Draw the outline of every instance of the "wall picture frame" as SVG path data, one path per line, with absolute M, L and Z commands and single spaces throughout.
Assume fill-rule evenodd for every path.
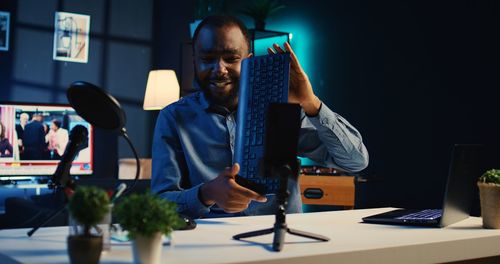
M 55 12 L 54 32 L 53 60 L 76 62 L 81 63 L 87 63 L 88 61 L 89 42 L 90 24 L 90 16 L 88 15 L 64 12 Z

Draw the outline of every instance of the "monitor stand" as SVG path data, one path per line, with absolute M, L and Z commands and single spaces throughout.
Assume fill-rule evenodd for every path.
M 286 221 L 286 211 L 285 209 L 287 204 L 289 193 L 287 188 L 288 178 L 293 175 L 292 169 L 287 164 L 282 166 L 278 167 L 276 171 L 280 178 L 280 184 L 277 196 L 278 207 L 275 216 L 275 225 L 271 228 L 248 232 L 235 235 L 232 239 L 239 240 L 246 238 L 274 233 L 272 248 L 275 251 L 281 251 L 283 247 L 285 234 L 287 233 L 324 242 L 331 240 L 328 237 L 303 231 L 293 229 L 288 227 Z

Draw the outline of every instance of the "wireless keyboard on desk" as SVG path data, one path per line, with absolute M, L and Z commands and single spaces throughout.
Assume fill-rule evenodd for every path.
M 275 179 L 265 178 L 259 165 L 264 154 L 266 114 L 268 106 L 272 103 L 288 103 L 288 97 L 290 62 L 290 57 L 289 53 L 253 57 L 243 60 L 241 68 L 239 99 L 238 105 L 235 156 L 235 162 L 240 163 L 240 178 L 236 178 L 239 184 L 258 192 L 264 194 L 276 193 L 279 186 L 279 180 Z

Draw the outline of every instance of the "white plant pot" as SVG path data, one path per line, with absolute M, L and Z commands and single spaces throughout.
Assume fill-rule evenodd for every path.
M 480 195 L 481 212 L 483 221 L 483 227 L 490 229 L 500 229 L 500 185 L 492 183 L 488 183 L 478 182 L 478 184 Z
M 163 246 L 162 243 L 162 238 L 163 234 L 159 232 L 150 237 L 141 236 L 141 235 L 136 236 L 132 243 L 133 249 L 133 255 L 134 263 L 139 264 L 159 264 L 161 260 L 161 255 Z

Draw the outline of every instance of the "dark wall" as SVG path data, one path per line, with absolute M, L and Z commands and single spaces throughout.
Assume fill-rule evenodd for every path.
M 380 180 L 367 193 L 370 203 L 379 204 L 424 206 L 431 204 L 439 207 L 452 144 L 457 143 L 485 143 L 489 147 L 485 167 L 500 167 L 497 150 L 500 145 L 500 126 L 497 121 L 500 116 L 499 97 L 499 35 L 494 33 L 500 22 L 500 4 L 496 1 L 323 1 L 305 5 L 298 1 L 288 1 L 288 11 L 280 13 L 279 19 L 285 20 L 287 16 L 306 19 L 317 36 L 309 52 L 315 64 L 315 72 L 311 74 L 313 85 L 322 99 L 336 111 L 348 118 L 362 133 L 370 154 L 370 167 L 363 173 L 368 177 Z
M 497 103 L 499 96 L 499 35 L 495 33 L 500 23 L 500 4 L 496 1 L 315 1 L 307 3 L 297 0 L 283 1 L 287 7 L 268 19 L 267 28 L 271 30 L 289 31 L 293 33 L 292 44 L 305 65 L 315 90 L 322 100 L 334 110 L 344 116 L 360 130 L 370 154 L 370 166 L 361 174 L 369 179 L 369 183 L 362 186 L 362 206 L 440 206 L 453 143 L 485 143 L 487 148 L 484 167 L 500 167 L 500 158 L 496 151 L 500 146 L 500 107 Z M 177 41 L 185 39 L 188 33 L 187 23 L 195 18 L 188 12 L 195 5 L 184 3 L 162 8 L 165 15 L 159 21 L 166 29 L 175 24 L 183 26 L 171 31 L 178 35 L 168 35 L 161 31 L 159 42 L 164 49 L 159 63 L 179 67 L 175 62 L 180 56 L 176 49 Z M 249 1 L 231 3 L 233 12 Z M 251 28 L 252 24 L 248 17 L 240 15 Z

